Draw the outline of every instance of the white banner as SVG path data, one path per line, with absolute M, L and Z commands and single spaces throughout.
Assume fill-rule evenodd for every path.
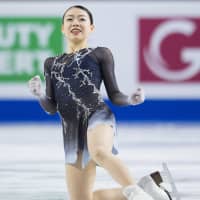
M 37 17 L 46 20 L 53 18 L 60 18 L 60 22 L 63 14 L 68 7 L 76 4 L 80 4 L 87 7 L 92 11 L 96 28 L 89 41 L 91 47 L 104 46 L 110 48 L 113 53 L 115 61 L 115 69 L 119 88 L 125 93 L 129 94 L 139 86 L 144 87 L 148 98 L 200 98 L 199 85 L 200 87 L 200 14 L 199 10 L 200 6 L 200 2 L 196 1 L 174 1 L 151 2 L 143 1 L 110 1 L 104 2 L 98 1 L 88 2 L 84 1 L 50 2 L 24 2 L 10 2 L 0 2 L 0 36 L 5 39 L 0 38 L 0 67 L 1 73 L 10 73 L 11 68 L 6 64 L 9 59 L 13 58 L 13 54 L 6 54 L 9 48 L 5 49 L 6 39 L 7 35 L 2 36 L 5 31 L 5 26 L 1 26 L 5 19 L 16 18 L 24 20 L 32 18 L 33 21 L 28 21 L 30 26 Z M 21 82 L 19 81 L 13 82 L 13 78 L 9 81 L 3 77 L 0 83 L 0 98 L 32 98 L 29 92 L 25 81 Z M 48 30 L 45 37 L 43 30 L 48 27 L 46 26 L 40 28 L 40 37 L 35 41 L 40 41 L 41 50 L 45 45 L 50 36 Z M 30 66 L 30 61 L 25 53 L 21 60 L 21 65 L 17 62 L 19 69 L 24 69 L 27 63 L 27 72 L 32 73 Z M 19 35 L 24 36 L 23 45 L 27 46 L 29 38 L 25 37 L 25 31 L 16 33 Z M 25 24 L 20 30 L 25 30 Z M 9 27 L 14 31 L 14 25 Z M 44 60 L 47 54 L 40 58 Z M 104 88 L 102 93 L 106 94 Z M 48 26 L 52 28 L 52 23 Z M 65 41 L 62 46 L 66 46 Z M 43 66 L 40 69 L 42 72 Z M 4 55 L 9 56 L 5 58 Z

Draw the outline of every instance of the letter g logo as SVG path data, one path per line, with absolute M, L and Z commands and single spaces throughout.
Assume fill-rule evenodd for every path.
M 151 33 L 149 38 L 148 45 L 145 45 L 142 49 L 143 58 L 146 65 L 148 69 L 152 74 L 160 79 L 167 81 L 184 81 L 192 78 L 200 72 L 200 34 L 198 34 L 199 37 L 197 43 L 198 45 L 194 44 L 194 38 L 192 42 L 193 35 L 198 31 L 198 26 L 194 21 L 187 19 L 169 19 L 171 20 L 166 20 L 158 25 L 154 29 Z M 187 41 L 187 45 L 181 47 L 178 53 L 181 63 L 187 63 L 187 65 L 179 66 L 177 70 L 175 67 L 171 66 L 173 62 L 170 63 L 170 56 L 163 56 L 161 48 L 165 48 L 166 42 L 168 37 L 175 35 L 176 34 L 180 36 L 185 36 Z M 176 39 L 170 41 L 176 45 Z M 168 53 L 173 55 L 173 49 L 172 49 Z

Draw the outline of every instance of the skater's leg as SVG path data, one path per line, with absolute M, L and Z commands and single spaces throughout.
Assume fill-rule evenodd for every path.
M 127 198 L 123 195 L 122 190 L 122 188 L 111 188 L 109 189 L 102 189 L 94 191 L 93 196 L 94 197 L 93 200 L 127 200 Z
M 113 155 L 111 151 L 112 150 L 113 142 L 113 131 L 112 126 L 100 124 L 102 125 L 98 125 L 94 128 L 89 130 L 87 134 L 88 142 L 88 149 L 91 157 L 96 163 L 102 167 L 104 167 L 110 174 L 122 187 L 121 189 L 116 189 L 104 191 L 104 195 L 102 191 L 96 191 L 96 193 L 94 193 L 94 200 L 95 200 L 95 198 L 99 200 L 102 199 L 102 200 L 107 199 L 112 200 L 110 199 L 121 200 L 154 200 L 138 186 L 137 186 L 133 180 L 129 171 L 122 161 L 116 156 Z
M 126 186 L 135 184 L 131 175 L 128 169 L 122 161 L 116 156 L 112 154 L 113 139 L 114 135 L 113 129 L 110 125 L 101 124 L 92 129 L 89 129 L 87 134 L 88 142 L 88 148 L 91 158 L 99 165 L 107 170 L 114 179 L 115 180 L 122 186 Z
M 67 189 L 69 193 L 70 199 L 71 200 L 78 200 L 82 199 L 87 200 L 93 200 L 93 186 L 95 181 L 96 173 L 96 164 L 93 160 L 89 161 L 88 165 L 83 169 L 81 167 L 81 161 L 82 153 L 79 153 L 78 156 L 77 162 L 74 164 L 67 164 L 66 167 L 66 179 Z

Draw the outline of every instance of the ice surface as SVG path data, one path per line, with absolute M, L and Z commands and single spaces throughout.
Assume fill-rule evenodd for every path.
M 64 155 L 62 137 L 62 130 L 60 124 L 44 124 L 46 125 L 36 124 L 6 125 L 0 124 L 0 199 L 12 200 L 16 199 L 25 200 L 68 200 L 65 183 L 64 168 Z M 162 162 L 167 162 L 181 196 L 181 200 L 200 200 L 200 126 L 192 124 L 187 125 L 181 124 L 171 124 L 134 124 L 118 125 L 119 157 L 127 164 L 136 180 L 145 175 L 157 170 L 161 170 L 162 166 Z M 94 189 L 119 186 L 109 175 L 104 169 L 97 167 L 97 177 Z

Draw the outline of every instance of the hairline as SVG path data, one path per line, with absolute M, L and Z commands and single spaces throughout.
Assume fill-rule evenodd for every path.
M 90 24 L 93 25 L 94 25 L 94 22 L 93 17 L 91 11 L 86 8 L 86 7 L 79 5 L 74 5 L 76 6 L 72 6 L 67 9 L 64 13 L 62 19 L 62 24 L 64 24 L 64 19 L 68 11 L 69 11 L 73 8 L 76 8 L 81 10 L 85 12 L 86 13 L 87 13 L 88 18 L 89 16 Z

